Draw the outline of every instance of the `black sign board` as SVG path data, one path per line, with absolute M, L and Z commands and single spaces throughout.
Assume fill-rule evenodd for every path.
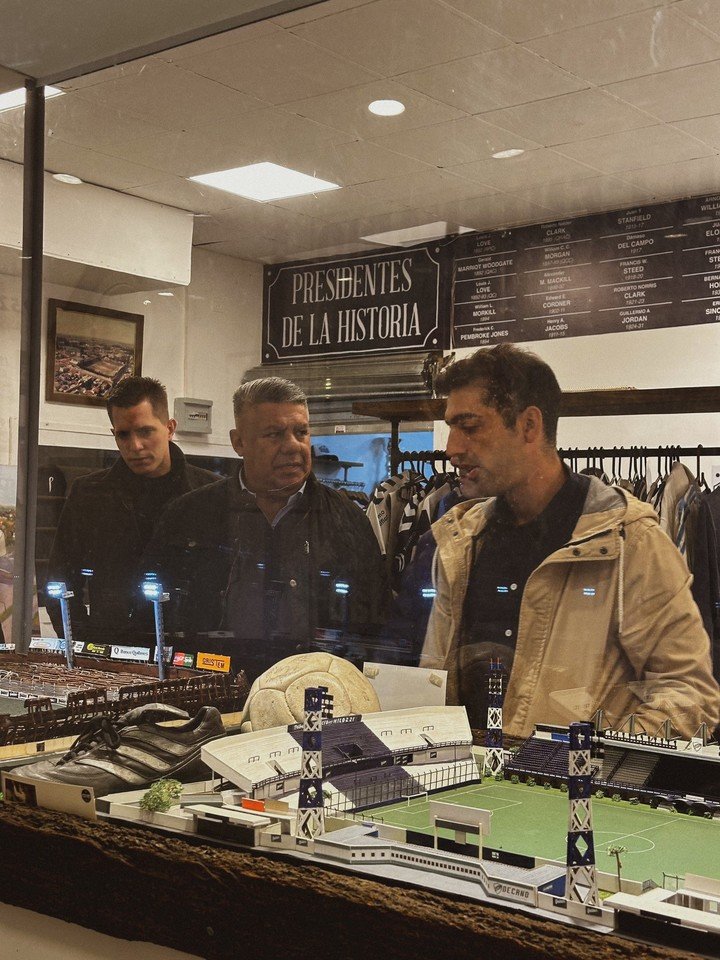
M 412 350 L 438 350 L 450 346 L 447 320 L 449 296 L 445 286 L 447 256 L 439 246 L 428 245 L 373 254 L 359 254 L 349 258 L 277 265 L 266 268 L 264 288 L 263 362 L 383 353 Z
M 452 318 L 455 347 L 491 346 L 497 343 L 549 339 L 714 322 L 720 317 L 720 195 L 650 206 L 484 234 L 465 234 L 454 241 L 452 273 Z

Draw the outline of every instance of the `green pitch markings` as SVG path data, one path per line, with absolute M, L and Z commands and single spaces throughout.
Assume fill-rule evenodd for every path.
M 693 873 L 720 879 L 720 821 L 662 810 L 654 810 L 643 804 L 636 805 L 604 797 L 600 799 L 593 798 L 593 811 L 596 863 L 600 870 L 611 874 L 615 869 L 615 858 L 607 853 L 614 844 L 628 848 L 622 856 L 622 875 L 629 879 L 643 880 L 652 879 L 662 885 L 663 873 L 682 875 Z M 483 840 L 484 845 L 524 855 L 565 862 L 569 804 L 567 794 L 556 789 L 487 780 L 482 783 L 433 794 L 431 798 L 492 811 L 491 834 Z M 386 823 L 432 834 L 428 801 L 425 797 L 376 809 Z M 441 835 L 451 837 L 453 832 L 441 830 Z

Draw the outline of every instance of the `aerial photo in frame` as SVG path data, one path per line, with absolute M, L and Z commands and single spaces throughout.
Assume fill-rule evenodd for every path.
M 129 376 L 141 374 L 143 330 L 144 316 L 82 304 L 51 299 L 48 303 L 48 323 L 46 377 L 46 401 L 97 406 L 103 406 L 108 395 L 119 382 Z

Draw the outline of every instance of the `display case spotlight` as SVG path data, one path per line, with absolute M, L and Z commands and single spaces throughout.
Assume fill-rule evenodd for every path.
M 46 594 L 49 598 L 59 600 L 61 608 L 61 612 L 63 627 L 65 656 L 68 669 L 73 670 L 72 629 L 68 602 L 70 598 L 74 597 L 74 593 L 67 589 L 67 584 L 62 581 L 51 581 L 46 584 Z
M 437 592 L 435 588 L 429 588 L 425 587 L 421 589 L 421 595 L 423 599 L 431 599 L 431 600 L 435 598 Z
M 147 600 L 161 602 L 169 599 L 169 594 L 164 594 L 162 584 L 156 580 L 145 580 L 142 584 L 142 590 L 144 595 Z
M 69 598 L 74 596 L 73 592 L 67 590 L 65 583 L 60 581 L 53 581 L 46 584 L 46 593 L 48 597 L 59 600 Z
M 158 677 L 161 682 L 165 679 L 165 658 L 164 629 L 162 609 L 162 603 L 169 600 L 169 593 L 163 591 L 162 583 L 150 573 L 142 582 L 141 588 L 145 598 L 153 603 L 155 624 L 156 642 L 156 658 L 158 669 Z
M 350 591 L 350 586 L 347 582 L 341 581 L 336 581 L 335 586 L 335 591 L 338 595 L 347 596 Z

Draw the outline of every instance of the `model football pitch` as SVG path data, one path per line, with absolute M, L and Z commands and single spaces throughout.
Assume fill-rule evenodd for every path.
M 663 876 L 683 878 L 687 872 L 720 879 L 720 820 L 712 820 L 603 797 L 599 799 L 593 798 L 593 820 L 597 869 L 607 873 L 616 873 L 616 858 L 607 852 L 610 846 L 624 846 L 627 852 L 621 854 L 622 876 L 639 881 L 654 880 L 659 886 L 670 886 Z M 567 792 L 493 780 L 433 794 L 435 799 L 492 811 L 490 836 L 483 838 L 484 846 L 533 857 L 565 862 L 569 807 Z M 433 835 L 427 795 L 370 811 L 376 818 L 392 824 Z M 451 837 L 452 833 L 442 830 L 441 835 Z M 476 842 L 476 838 L 468 837 L 468 842 Z

